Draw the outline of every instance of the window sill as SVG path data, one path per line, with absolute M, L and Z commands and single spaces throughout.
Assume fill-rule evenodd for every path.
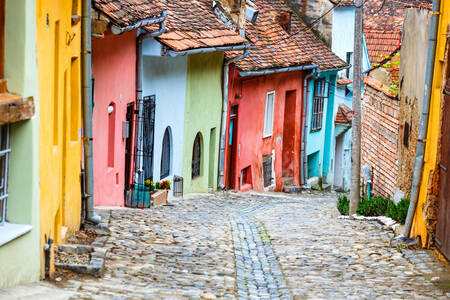
M 272 134 L 265 134 L 267 135 L 263 135 L 263 139 L 269 138 L 272 137 Z
M 19 237 L 31 231 L 32 227 L 31 225 L 19 224 L 15 224 L 6 222 L 2 225 L 0 225 L 0 246 L 2 246 Z

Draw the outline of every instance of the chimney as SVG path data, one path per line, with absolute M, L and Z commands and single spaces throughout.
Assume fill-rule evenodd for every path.
M 291 12 L 281 12 L 278 17 L 278 21 L 281 27 L 288 33 L 290 33 L 291 29 Z

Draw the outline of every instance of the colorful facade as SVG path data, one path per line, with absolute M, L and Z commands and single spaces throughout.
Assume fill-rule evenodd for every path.
M 346 67 L 345 62 L 331 52 L 315 34 L 305 29 L 305 25 L 285 1 L 253 1 L 253 4 L 246 3 L 252 11 L 258 11 L 254 16 L 247 15 L 246 34 L 253 43 L 246 55 L 232 64 L 233 68 L 229 69 L 228 94 L 228 120 L 225 140 L 224 171 L 222 182 L 226 188 L 244 191 L 250 189 L 262 190 L 271 188 L 281 192 L 286 187 L 299 186 L 306 183 L 306 178 L 314 176 L 325 176 L 321 170 L 329 168 L 331 143 L 333 128 L 334 90 L 337 71 Z M 236 58 L 236 53 L 227 53 L 227 60 Z M 291 32 L 302 33 L 291 36 Z M 286 50 L 277 52 L 278 47 Z M 307 74 L 309 79 L 304 85 Z M 313 56 L 306 56 L 310 51 Z
M 2 196 L 0 203 L 0 288 L 31 282 L 38 281 L 40 276 L 40 245 L 39 238 L 40 234 L 39 211 L 39 129 L 38 88 L 37 84 L 38 76 L 36 61 L 36 44 L 35 5 L 34 1 L 18 0 L 0 0 L 0 7 L 0 76 L 0 142 L 2 150 L 6 150 L 4 143 L 9 125 L 10 153 L 6 155 L 2 154 L 0 160 L 0 179 L 1 183 L 0 196 L 7 195 L 5 216 L 1 211 L 5 200 Z M 13 116 L 8 114 L 15 110 L 27 118 L 10 118 L 6 124 L 5 119 Z M 15 108 L 7 107 L 7 98 L 13 99 Z M 9 161 L 9 165 L 4 166 L 5 161 Z
M 39 154 L 40 204 L 41 252 L 41 276 L 52 272 L 53 268 L 50 262 L 50 270 L 45 271 L 45 260 L 44 245 L 53 240 L 53 244 L 62 243 L 67 235 L 79 229 L 81 217 L 81 142 L 82 125 L 81 86 L 81 22 L 74 17 L 81 15 L 81 1 L 62 1 L 40 0 L 36 2 L 37 48 L 37 62 L 38 60 L 40 112 L 46 118 L 41 118 L 39 126 Z
M 439 186 L 445 183 L 439 183 L 439 172 L 447 172 L 437 164 L 440 163 L 442 139 L 448 139 L 448 136 L 441 136 L 443 112 L 445 109 L 444 105 L 449 105 L 444 100 L 445 96 L 443 92 L 448 77 L 449 71 L 448 51 L 445 50 L 449 48 L 448 33 L 448 26 L 450 23 L 450 1 L 446 0 L 441 1 L 438 27 L 436 52 L 435 56 L 433 80 L 431 88 L 431 95 L 429 115 L 429 121 L 426 142 L 423 170 L 418 199 L 413 222 L 410 234 L 413 237 L 420 237 L 423 247 L 427 247 L 433 243 L 433 237 L 435 236 L 436 222 L 446 222 L 448 227 L 450 223 L 448 219 L 449 204 L 446 205 L 447 215 L 447 219 L 441 217 L 439 221 L 440 213 L 443 207 L 437 208 L 437 199 L 439 195 Z M 446 257 L 450 259 L 448 252 Z
M 93 38 L 93 53 L 92 58 L 94 86 L 93 128 L 94 140 L 94 200 L 96 206 L 124 206 L 125 178 L 125 165 L 130 156 L 127 157 L 127 140 L 132 137 L 124 138 L 122 132 L 123 123 L 127 121 L 127 109 L 133 109 L 136 97 L 136 30 L 126 32 L 120 35 L 114 35 L 109 29 L 101 38 Z

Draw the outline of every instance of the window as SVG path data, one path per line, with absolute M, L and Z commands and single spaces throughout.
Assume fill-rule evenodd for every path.
M 409 140 L 410 130 L 410 126 L 408 122 L 405 122 L 404 125 L 403 143 L 403 144 L 405 147 L 409 147 Z
M 201 174 L 201 158 L 202 146 L 201 144 L 202 142 L 200 133 L 197 133 L 196 137 L 195 137 L 193 149 L 192 162 L 192 179 L 194 179 L 200 176 Z
M 9 125 L 0 126 L 0 210 L 1 208 L 0 215 L 0 225 L 3 225 L 6 221 L 6 204 L 8 195 L 7 191 L 8 169 L 9 158 L 10 148 L 9 143 L 10 145 L 9 136 Z
M 171 147 L 170 127 L 167 127 L 164 134 L 162 146 L 161 163 L 161 170 L 160 179 L 162 179 L 170 175 L 170 167 Z
M 353 52 L 347 52 L 346 55 L 346 60 L 347 64 L 352 65 L 353 65 Z M 351 68 L 346 69 L 346 77 L 349 79 L 353 79 L 353 66 L 349 67 Z
M 267 92 L 266 99 L 265 112 L 264 123 L 264 127 L 263 138 L 268 137 L 272 135 L 273 131 L 273 122 L 274 104 L 275 92 L 273 91 L 268 93 Z
M 311 131 L 317 131 L 321 130 L 322 126 L 323 119 L 324 99 L 328 98 L 329 90 L 328 83 L 324 79 L 315 81 L 314 86 L 314 94 L 312 108 Z
M 114 166 L 115 143 L 115 136 L 116 108 L 114 103 L 110 103 L 108 107 L 107 106 L 108 116 L 108 145 L 107 162 L 107 166 L 111 168 L 115 167 Z

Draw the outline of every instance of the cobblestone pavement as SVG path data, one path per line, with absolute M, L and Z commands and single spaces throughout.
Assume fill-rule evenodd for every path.
M 112 234 L 102 245 L 109 250 L 106 259 L 106 270 L 103 278 L 78 277 L 65 282 L 58 287 L 73 293 L 72 299 L 273 299 L 334 298 L 338 299 L 353 298 L 357 299 L 394 298 L 404 299 L 419 298 L 438 298 L 447 299 L 450 295 L 437 288 L 427 274 L 430 269 L 422 264 L 428 253 L 412 251 L 401 253 L 389 245 L 392 233 L 380 230 L 375 224 L 339 219 L 332 213 L 335 209 L 336 197 L 304 195 L 299 197 L 267 196 L 252 194 L 241 195 L 226 193 L 222 194 L 192 196 L 171 206 L 163 206 L 145 210 L 121 208 L 111 210 L 109 225 Z M 410 262 L 415 259 L 419 269 Z

